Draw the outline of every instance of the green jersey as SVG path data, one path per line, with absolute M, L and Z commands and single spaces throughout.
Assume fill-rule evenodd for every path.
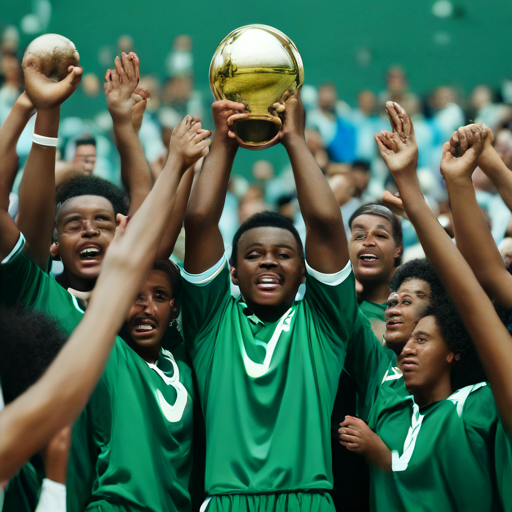
M 0 507 L 1 512 L 34 512 L 38 503 L 42 480 L 44 476 L 44 471 L 37 471 L 31 462 L 27 462 L 9 482 L 5 491 L 5 499 L 3 509 Z
M 188 490 L 188 477 L 190 473 L 191 413 L 191 393 L 192 387 L 190 369 L 185 363 L 183 348 L 176 353 L 176 360 L 169 352 L 162 352 L 156 365 L 149 366 L 118 336 L 107 364 L 106 370 L 92 397 L 91 402 L 77 422 L 73 435 L 73 452 L 80 461 L 80 467 L 70 461 L 69 469 L 73 490 L 67 494 L 73 504 L 68 507 L 69 511 L 83 510 L 89 501 L 104 498 L 120 504 L 125 497 L 131 511 L 141 502 L 147 510 L 186 510 L 190 508 Z M 19 241 L 0 267 L 0 297 L 9 305 L 19 302 L 47 313 L 54 317 L 69 335 L 76 328 L 84 313 L 76 298 L 23 254 L 24 238 L 21 233 Z M 175 412 L 183 409 L 179 420 L 173 420 Z M 77 446 L 79 438 L 85 443 L 81 449 Z M 156 489 L 156 482 L 167 481 Z M 176 494 L 162 496 L 169 491 Z M 77 483 L 77 474 L 83 479 Z M 102 502 L 103 510 L 109 505 Z
M 178 347 L 172 354 L 162 348 L 156 365 L 147 363 L 124 342 L 117 339 L 105 370 L 88 404 L 75 425 L 70 456 L 67 483 L 67 509 L 71 511 L 92 510 L 96 511 L 125 510 L 184 512 L 190 510 L 189 480 L 192 462 L 191 450 L 192 434 L 192 376 L 190 366 L 186 364 L 186 354 L 183 346 Z
M 191 275 L 184 271 L 183 322 L 185 336 L 196 372 L 201 403 L 205 418 L 207 443 L 206 466 L 206 490 L 209 495 L 278 493 L 301 491 L 324 491 L 332 487 L 330 436 L 330 418 L 346 348 L 358 307 L 355 295 L 355 284 L 350 264 L 338 274 L 330 275 L 321 274 L 307 267 L 305 300 L 297 302 L 276 322 L 263 322 L 250 311 L 242 300 L 231 297 L 227 261 L 223 258 L 216 266 L 203 274 Z M 341 322 L 339 312 L 342 308 L 345 312 Z
M 372 329 L 376 337 L 380 340 L 382 340 L 385 333 L 385 312 L 387 307 L 387 303 L 380 304 L 368 301 L 363 301 L 359 306 L 362 311 L 371 323 Z
M 23 248 L 26 241 L 21 233 L 17 244 L 0 266 L 0 296 L 8 307 L 18 302 L 22 302 L 25 306 L 45 312 L 57 320 L 65 332 L 69 335 L 76 327 L 82 318 L 84 313 L 76 298 L 63 288 L 50 276 L 23 254 Z
M 499 424 L 497 412 L 490 388 L 485 382 L 459 389 L 445 399 L 420 408 L 406 388 L 401 372 L 397 369 L 389 350 L 383 347 L 373 334 L 368 320 L 360 313 L 353 334 L 357 334 L 357 343 L 351 344 L 347 353 L 346 368 L 356 381 L 367 407 L 363 415 L 371 429 L 378 434 L 392 453 L 392 473 L 386 473 L 374 467 L 371 468 L 372 478 L 371 506 L 373 510 L 385 512 L 414 511 L 459 511 L 464 512 L 502 510 L 503 488 L 501 498 L 496 490 L 499 486 L 496 475 L 495 450 L 502 452 L 501 468 L 507 468 L 510 476 L 510 447 L 505 436 L 499 438 L 496 433 Z

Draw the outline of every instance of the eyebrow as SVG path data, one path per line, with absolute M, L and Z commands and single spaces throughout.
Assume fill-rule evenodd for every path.
M 367 230 L 363 225 L 359 224 L 354 224 L 353 226 L 353 230 L 360 229 L 364 231 L 368 231 Z M 376 226 L 376 229 L 381 229 L 389 233 L 389 231 L 386 226 L 380 224 Z
M 297 250 L 291 246 L 287 244 L 273 244 L 272 247 L 281 248 L 285 248 L 293 251 Z M 259 242 L 254 242 L 245 248 L 245 250 L 248 250 L 254 247 L 263 247 L 263 244 Z

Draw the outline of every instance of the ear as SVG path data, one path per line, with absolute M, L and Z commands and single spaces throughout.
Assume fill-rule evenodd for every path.
M 174 298 L 172 298 L 169 303 L 171 312 L 170 316 L 170 320 L 172 320 L 176 319 L 179 315 L 179 311 L 176 305 L 176 299 Z
M 395 249 L 394 256 L 395 259 L 400 258 L 403 254 L 403 245 L 399 244 Z
M 458 361 L 460 360 L 460 355 L 459 353 L 455 354 L 454 352 L 450 352 L 447 356 L 446 360 L 448 364 L 453 364 Z
M 231 280 L 232 282 L 235 286 L 239 286 L 239 281 L 236 268 L 233 266 L 231 266 L 230 269 Z
M 52 260 L 56 261 L 60 261 L 61 259 L 59 252 L 58 242 L 54 242 L 50 247 L 50 255 Z

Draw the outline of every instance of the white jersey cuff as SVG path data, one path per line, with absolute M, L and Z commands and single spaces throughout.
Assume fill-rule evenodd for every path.
M 35 512 L 66 512 L 66 485 L 44 478 L 42 484 L 39 502 Z
M 191 274 L 182 269 L 181 274 L 182 278 L 188 282 L 197 286 L 205 286 L 210 282 L 217 276 L 227 263 L 228 262 L 224 254 L 221 259 L 214 266 L 202 273 L 198 274 Z
M 23 247 L 25 244 L 25 239 L 24 235 L 20 232 L 20 234 L 18 240 L 16 244 L 8 256 L 7 256 L 2 260 L 1 264 L 5 264 L 9 262 Z
M 352 267 L 350 259 L 344 268 L 338 272 L 331 274 L 322 273 L 314 269 L 306 262 L 306 269 L 309 275 L 310 275 L 320 282 L 327 285 L 331 286 L 335 286 L 339 285 L 344 282 L 347 277 L 352 273 Z

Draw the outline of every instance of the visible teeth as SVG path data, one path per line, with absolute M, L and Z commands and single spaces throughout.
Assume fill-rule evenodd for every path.
M 258 280 L 260 281 L 258 282 L 265 283 L 278 283 L 278 280 L 274 278 L 262 278 Z
M 135 327 L 137 328 L 135 329 L 140 330 L 144 330 L 148 331 L 153 329 L 153 326 L 146 324 L 142 324 Z
M 89 248 L 84 249 L 80 252 L 81 256 L 83 254 L 92 254 L 101 252 L 99 250 L 99 249 L 91 247 Z

